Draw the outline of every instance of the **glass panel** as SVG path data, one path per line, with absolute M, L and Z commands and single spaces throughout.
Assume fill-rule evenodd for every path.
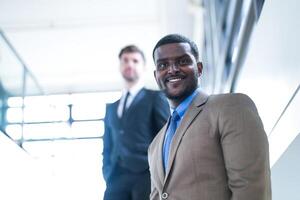
M 22 109 L 20 108 L 8 108 L 6 115 L 7 121 L 11 123 L 22 122 Z
M 22 97 L 12 97 L 8 98 L 8 99 L 7 103 L 9 107 L 22 107 L 23 100 Z
M 77 104 L 81 105 L 92 104 L 96 105 L 100 104 L 104 104 L 113 102 L 117 100 L 121 96 L 121 92 L 119 91 L 115 91 L 117 92 L 112 92 L 94 93 L 75 94 L 72 94 L 71 96 L 71 100 L 73 105 L 77 105 Z
M 101 157 L 103 148 L 103 144 L 102 139 L 87 139 L 85 140 L 76 140 L 54 141 L 44 141 L 28 142 L 24 142 L 23 148 L 31 155 L 37 158 L 55 157 L 59 158 L 61 156 L 68 156 L 74 158 L 83 157 L 87 156 L 88 157 L 91 155 L 95 155 L 97 156 L 97 160 Z M 93 153 L 89 155 L 89 152 L 93 152 Z M 99 165 L 99 163 L 96 164 Z M 88 159 L 90 158 L 85 158 Z
M 95 93 L 75 94 L 71 95 L 71 101 L 73 105 L 72 112 L 72 116 L 75 120 L 86 119 L 99 119 L 104 118 L 105 112 L 105 107 L 106 103 L 110 103 L 116 101 L 121 96 L 121 92 L 117 91 L 118 92 L 111 92 Z
M 23 132 L 24 138 L 25 139 L 48 139 L 66 137 L 70 137 L 70 126 L 66 123 L 47 123 L 45 124 L 26 124 L 25 123 Z
M 6 114 L 5 114 L 7 109 L 6 107 L 6 103 L 7 101 L 5 97 L 4 91 L 1 91 L 1 82 L 0 85 L 0 130 L 4 130 L 5 128 L 5 123 L 6 119 L 5 121 Z
M 72 96 L 68 94 L 64 94 L 62 95 L 51 95 L 47 96 L 47 98 L 52 105 L 67 105 L 71 104 L 70 96 Z
M 102 98 L 105 103 L 112 103 L 119 99 L 121 96 L 121 91 L 116 91 L 114 92 L 108 92 L 102 93 Z
M 8 125 L 6 128 L 6 132 L 12 139 L 16 140 L 20 140 L 22 136 L 22 126 L 20 125 Z
M 7 44 L 5 40 L 3 38 L 1 34 L 0 36 L 0 79 L 4 90 L 9 91 L 10 95 L 22 95 L 22 94 L 23 72 L 24 74 L 23 66 L 18 60 Z
M 69 117 L 69 108 L 66 106 L 57 106 L 47 105 L 49 106 L 43 105 L 38 105 L 38 104 L 35 106 L 29 106 L 25 107 L 24 112 L 24 121 L 27 122 L 34 122 L 53 121 L 67 121 Z
M 72 125 L 72 136 L 75 137 L 96 137 L 103 136 L 104 132 L 104 125 L 103 121 L 92 121 L 88 122 L 74 122 Z
M 60 106 L 64 105 L 65 106 L 70 104 L 70 95 L 47 95 L 43 96 L 29 96 L 25 97 L 24 102 L 25 106 L 38 106 L 36 105 L 43 106 L 50 106 L 48 105 L 55 106 Z
M 26 107 L 39 106 L 47 106 L 51 104 L 51 102 L 49 100 L 48 96 L 26 96 L 24 100 L 24 104 Z
M 77 120 L 84 119 L 100 119 L 104 118 L 105 112 L 105 105 L 104 103 L 100 104 L 90 104 L 88 103 L 84 105 L 77 105 L 79 106 L 74 105 L 72 108 L 72 115 L 73 119 Z
M 37 84 L 37 83 L 29 73 L 26 73 L 26 84 L 25 82 L 26 90 L 25 88 L 26 95 L 25 93 L 26 97 L 28 95 L 41 95 L 43 94 L 42 90 Z

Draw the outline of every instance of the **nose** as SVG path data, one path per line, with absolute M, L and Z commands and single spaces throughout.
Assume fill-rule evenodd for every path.
M 175 63 L 173 63 L 169 65 L 168 69 L 168 73 L 172 73 L 180 71 L 179 70 L 179 66 Z
M 134 68 L 134 63 L 132 62 L 127 62 L 125 65 L 126 68 Z

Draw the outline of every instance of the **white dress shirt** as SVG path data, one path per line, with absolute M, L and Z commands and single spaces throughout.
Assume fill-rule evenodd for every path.
M 125 99 L 127 92 L 129 92 L 130 93 L 127 100 L 126 105 L 125 109 L 126 108 L 127 110 L 133 101 L 135 97 L 138 93 L 144 86 L 142 83 L 137 83 L 137 84 L 133 86 L 133 87 L 128 90 L 127 89 L 123 89 L 122 93 L 122 97 L 121 97 L 117 112 L 119 118 L 120 117 L 121 117 L 123 113 L 122 114 L 123 108 L 123 107 Z

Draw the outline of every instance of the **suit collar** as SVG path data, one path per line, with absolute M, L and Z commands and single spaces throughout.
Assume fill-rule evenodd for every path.
M 145 96 L 146 92 L 145 94 L 146 89 L 145 88 L 141 88 L 143 89 L 140 89 L 138 93 L 136 95 L 131 103 L 127 109 L 126 113 L 125 114 L 125 115 L 131 112 L 132 108 L 135 107 L 136 104 L 141 101 L 141 99 Z
M 125 114 L 126 116 L 130 111 L 131 113 L 132 108 L 141 101 L 141 100 L 146 94 L 145 90 L 147 89 L 144 88 L 140 89 L 133 99 L 126 111 Z M 121 115 L 122 110 L 121 112 L 123 106 L 120 104 L 122 104 L 121 97 L 121 99 L 120 99 L 116 102 L 117 106 L 117 114 L 120 120 L 121 119 L 124 117 L 123 114 Z
M 130 88 L 129 89 L 125 89 L 123 90 L 123 94 L 124 96 L 127 92 L 131 92 L 130 93 L 133 97 L 137 94 L 138 94 L 139 91 L 143 88 L 144 88 L 144 85 L 142 81 L 139 81 L 138 83 L 134 85 Z
M 190 105 L 196 96 L 198 95 L 199 91 L 195 90 L 195 91 L 180 103 L 174 110 L 174 108 L 172 109 L 171 107 L 171 112 L 172 114 L 175 110 L 177 112 L 181 119 L 182 119 L 184 114 L 187 110 Z
M 200 90 L 198 90 L 198 94 L 199 93 L 196 97 L 194 101 L 192 103 L 193 105 L 198 107 L 206 103 L 208 99 L 209 95 L 208 95 L 202 91 Z

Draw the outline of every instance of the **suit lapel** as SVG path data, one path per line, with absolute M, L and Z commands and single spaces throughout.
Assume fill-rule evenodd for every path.
M 117 102 L 113 103 L 111 109 L 113 124 L 118 127 L 120 127 L 121 122 L 121 118 L 118 116 L 117 112 L 120 101 L 119 99 Z
M 126 113 L 130 113 L 132 110 L 136 105 L 137 104 L 141 101 L 142 97 L 143 99 L 146 94 L 145 89 L 146 88 L 142 88 L 136 95 L 133 100 L 129 107 L 128 107 L 126 112 L 125 113 L 126 116 Z
M 168 121 L 163 127 L 160 132 L 162 134 L 159 134 L 160 137 L 158 141 L 157 158 L 158 158 L 156 166 L 157 170 L 158 177 L 160 186 L 162 186 L 164 182 L 165 172 L 164 173 L 163 162 L 162 152 L 164 140 L 165 134 L 167 128 L 167 124 L 169 123 L 170 118 L 170 116 Z
M 185 133 L 188 128 L 195 118 L 201 111 L 202 110 L 204 105 L 208 98 L 208 96 L 200 91 L 191 104 L 185 114 L 179 126 L 176 131 L 173 139 L 171 144 L 168 168 L 167 168 L 165 177 L 164 182 L 167 180 L 168 176 L 173 164 L 177 150 L 180 144 L 181 140 Z

